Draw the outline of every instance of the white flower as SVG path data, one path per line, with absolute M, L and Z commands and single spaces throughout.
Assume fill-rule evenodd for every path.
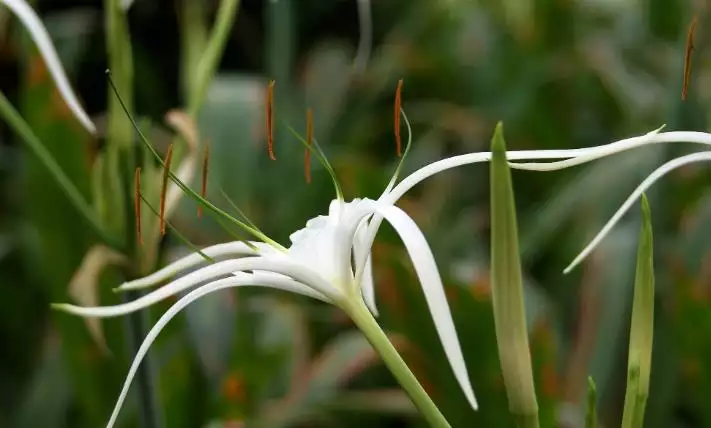
M 69 82 L 50 37 L 44 25 L 35 12 L 25 0 L 0 0 L 0 4 L 7 6 L 17 17 L 22 23 L 29 33 L 36 45 L 61 95 L 74 115 L 79 121 L 90 133 L 94 134 L 96 130 L 95 126 L 87 114 L 82 107 Z
M 138 365 L 156 336 L 169 320 L 183 308 L 195 300 L 207 294 L 224 288 L 250 285 L 275 288 L 308 296 L 339 306 L 349 314 L 366 305 L 374 313 L 375 308 L 372 277 L 370 271 L 369 249 L 363 247 L 362 235 L 369 216 L 375 214 L 387 220 L 400 235 L 410 255 L 423 288 L 436 327 L 456 377 L 472 408 L 477 406 L 434 257 L 422 233 L 410 217 L 399 208 L 391 204 L 364 199 L 348 202 L 336 200 L 331 203 L 328 215 L 309 220 L 304 228 L 291 235 L 291 245 L 287 250 L 258 242 L 249 243 L 233 242 L 205 248 L 202 252 L 212 258 L 229 257 L 181 277 L 134 301 L 124 304 L 106 307 L 82 307 L 70 305 L 54 305 L 61 310 L 87 317 L 108 317 L 124 315 L 147 307 L 167 297 L 207 282 L 180 299 L 154 326 L 136 356 L 117 404 L 108 426 L 112 427 Z M 141 288 L 167 280 L 175 274 L 204 262 L 202 255 L 192 254 L 145 278 L 123 284 L 121 290 Z M 353 249 L 369 253 L 355 266 L 350 262 Z M 354 273 L 360 269 L 366 272 L 362 282 L 356 282 Z
M 424 166 L 395 185 L 395 176 L 378 200 L 356 199 L 346 203 L 341 197 L 331 202 L 328 213 L 309 220 L 304 228 L 290 235 L 291 245 L 286 249 L 263 235 L 263 242 L 231 242 L 212 246 L 181 259 L 146 277 L 120 285 L 119 290 L 137 289 L 157 285 L 188 269 L 195 268 L 204 263 L 206 257 L 222 259 L 183 276 L 132 302 L 108 307 L 82 307 L 66 304 L 54 305 L 59 309 L 85 317 L 114 317 L 143 309 L 170 296 L 192 289 L 165 313 L 148 334 L 134 360 L 108 425 L 113 425 L 138 367 L 155 338 L 170 320 L 189 304 L 209 293 L 232 287 L 255 286 L 279 289 L 311 297 L 340 307 L 353 318 L 369 311 L 377 317 L 377 312 L 371 266 L 371 248 L 382 220 L 387 220 L 400 236 L 409 254 L 422 287 L 436 328 L 451 366 L 463 392 L 473 408 L 477 408 L 476 402 L 434 256 L 422 232 L 408 215 L 394 204 L 411 188 L 432 175 L 458 166 L 491 160 L 491 152 L 481 152 L 452 157 Z M 693 142 L 711 145 L 711 134 L 687 132 L 661 133 L 657 130 L 645 135 L 598 147 L 567 150 L 519 151 L 506 152 L 509 161 L 553 159 L 566 159 L 560 162 L 544 163 L 510 163 L 513 168 L 535 170 L 553 170 L 572 166 L 643 145 L 665 142 Z M 711 151 L 680 158 L 665 165 L 642 184 L 636 195 L 666 172 L 682 164 L 711 159 Z
M 490 151 L 453 157 L 427 165 L 396 184 L 394 177 L 378 200 L 358 199 L 346 202 L 339 198 L 331 202 L 328 215 L 316 217 L 306 222 L 306 227 L 290 235 L 291 244 L 287 249 L 268 239 L 263 242 L 232 242 L 215 245 L 181 259 L 146 277 L 122 284 L 118 289 L 125 290 L 155 286 L 186 270 L 203 264 L 206 256 L 215 259 L 222 259 L 181 277 L 131 302 L 108 307 L 84 307 L 58 303 L 54 308 L 85 317 L 111 317 L 124 315 L 147 307 L 177 293 L 192 289 L 166 312 L 148 334 L 134 360 L 108 425 L 113 426 L 136 370 L 155 338 L 168 322 L 187 305 L 207 294 L 230 287 L 251 286 L 267 287 L 293 292 L 336 305 L 351 314 L 362 309 L 377 315 L 371 264 L 371 248 L 382 219 L 387 220 L 403 240 L 423 289 L 434 323 L 455 376 L 471 406 L 476 409 L 477 405 L 434 256 L 422 232 L 408 215 L 394 204 L 412 187 L 432 175 L 458 166 L 491 160 Z M 555 151 L 528 151 L 510 152 L 508 159 L 559 159 L 587 153 L 584 149 Z
M 230 287 L 257 286 L 289 291 L 336 305 L 351 315 L 362 308 L 377 316 L 371 264 L 371 247 L 383 218 L 390 223 L 402 239 L 411 259 L 420 282 L 436 328 L 455 376 L 471 406 L 476 409 L 477 405 L 434 256 L 422 232 L 410 217 L 394 204 L 411 188 L 432 175 L 458 166 L 491 160 L 490 151 L 453 157 L 427 165 L 395 185 L 395 176 L 378 200 L 358 199 L 347 202 L 339 198 L 331 202 L 328 215 L 316 217 L 306 222 L 306 227 L 290 235 L 291 245 L 286 249 L 268 238 L 263 242 L 232 242 L 215 245 L 181 259 L 146 277 L 122 284 L 118 289 L 125 290 L 155 286 L 188 269 L 194 268 L 205 262 L 205 256 L 215 259 L 222 259 L 179 278 L 131 302 L 108 307 L 84 307 L 67 304 L 55 304 L 54 308 L 85 317 L 111 317 L 124 315 L 147 307 L 175 294 L 194 288 L 163 315 L 149 333 L 134 360 L 108 426 L 113 426 L 136 370 L 156 336 L 169 321 L 187 305 L 207 294 Z M 584 149 L 571 150 L 510 152 L 509 159 L 563 159 L 587 153 Z

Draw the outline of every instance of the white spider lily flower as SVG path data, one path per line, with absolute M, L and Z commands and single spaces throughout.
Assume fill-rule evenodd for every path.
M 604 145 L 586 149 L 584 154 L 564 160 L 555 162 L 525 163 L 510 163 L 512 168 L 539 171 L 549 171 L 562 169 L 586 163 L 591 161 L 650 144 L 671 143 L 691 143 L 705 145 L 711 145 L 711 134 L 703 132 L 689 131 L 682 131 L 660 132 L 660 128 L 645 135 L 625 139 Z M 567 274 L 578 265 L 593 251 L 638 199 L 658 180 L 668 173 L 683 166 L 694 163 L 711 161 L 711 151 L 701 151 L 676 158 L 664 164 L 651 173 L 631 194 L 590 242 L 563 271 Z
M 44 25 L 41 20 L 29 4 L 24 0 L 0 0 L 0 4 L 7 6 L 10 10 L 22 23 L 35 43 L 56 85 L 59 92 L 74 115 L 84 127 L 92 134 L 96 133 L 95 126 L 81 105 L 69 82 L 63 67 L 49 35 Z
M 84 317 L 114 317 L 143 309 L 168 297 L 187 290 L 194 289 L 171 307 L 150 332 L 135 359 L 108 426 L 113 425 L 136 369 L 155 337 L 170 319 L 190 303 L 211 292 L 226 288 L 252 285 L 289 291 L 336 305 L 345 311 L 371 340 L 376 335 L 363 316 L 377 315 L 371 264 L 371 247 L 382 220 L 387 220 L 401 237 L 414 266 L 446 355 L 463 392 L 474 410 L 477 405 L 434 256 L 422 232 L 408 215 L 394 204 L 410 189 L 428 177 L 451 168 L 491 160 L 491 152 L 480 152 L 451 157 L 425 166 L 396 184 L 397 173 L 378 200 L 356 199 L 345 203 L 336 182 L 338 198 L 331 202 L 328 214 L 315 217 L 307 222 L 306 227 L 290 235 L 291 244 L 288 248 L 282 247 L 264 235 L 256 234 L 265 242 L 231 242 L 212 246 L 181 259 L 146 277 L 125 283 L 117 289 L 124 290 L 155 286 L 188 269 L 195 268 L 204 263 L 205 257 L 228 260 L 217 261 L 179 278 L 129 303 L 104 307 L 84 307 L 63 304 L 54 307 Z M 510 161 L 554 159 L 566 159 L 560 167 L 573 166 L 577 159 L 586 161 L 649 143 L 679 141 L 711 143 L 711 136 L 690 138 L 699 133 L 661 133 L 655 131 L 644 136 L 600 147 L 565 150 L 509 151 L 506 156 Z M 398 376 L 397 364 L 404 365 L 403 360 L 388 365 L 404 387 L 409 379 Z M 511 162 L 512 167 L 522 169 L 545 168 L 545 164 L 519 164 Z M 416 404 L 428 407 L 427 399 Z M 416 402 L 417 394 L 412 395 L 412 388 L 408 390 Z
M 84 317 L 110 317 L 124 315 L 147 307 L 170 296 L 205 283 L 173 306 L 152 330 L 138 355 L 110 422 L 112 426 L 134 372 L 151 341 L 169 319 L 186 305 L 201 296 L 218 289 L 249 285 L 265 286 L 312 297 L 338 306 L 349 314 L 367 310 L 362 296 L 362 286 L 356 283 L 351 258 L 353 248 L 362 245 L 362 241 L 357 239 L 359 227 L 368 216 L 376 214 L 387 220 L 400 235 L 411 258 L 422 286 L 439 335 L 455 375 L 470 405 L 476 409 L 477 405 L 442 284 L 433 254 L 423 234 L 410 217 L 397 206 L 366 199 L 357 199 L 350 202 L 336 200 L 331 203 L 328 215 L 309 220 L 304 228 L 291 234 L 291 246 L 284 250 L 259 242 L 248 243 L 236 242 L 208 247 L 202 252 L 211 258 L 226 257 L 230 259 L 213 263 L 177 279 L 129 303 L 105 307 L 85 307 L 63 304 L 54 307 Z M 124 284 L 119 288 L 123 290 L 153 285 L 169 278 L 181 271 L 204 262 L 202 256 L 193 254 L 170 265 L 148 277 Z M 372 290 L 372 278 L 369 274 L 365 282 L 368 290 Z
M 307 221 L 306 227 L 290 235 L 291 244 L 287 249 L 267 239 L 263 242 L 232 242 L 215 245 L 181 259 L 146 277 L 122 284 L 117 290 L 138 289 L 158 285 L 189 269 L 197 267 L 205 262 L 205 256 L 214 259 L 228 259 L 210 264 L 177 279 L 131 302 L 108 307 L 84 307 L 58 303 L 54 308 L 85 317 L 111 317 L 123 315 L 146 308 L 168 297 L 190 289 L 195 289 L 173 306 L 152 330 L 135 359 L 130 373 L 108 426 L 112 426 L 136 369 L 155 336 L 173 316 L 188 304 L 206 294 L 224 288 L 253 285 L 293 292 L 337 305 L 354 319 L 361 319 L 368 311 L 377 316 L 371 261 L 371 248 L 381 221 L 387 219 L 401 238 L 412 261 L 445 352 L 461 389 L 473 408 L 477 406 L 435 258 L 422 232 L 410 217 L 394 204 L 408 190 L 428 177 L 451 168 L 491 160 L 491 152 L 481 152 L 452 157 L 430 164 L 416 171 L 396 185 L 394 177 L 378 200 L 358 199 L 347 202 L 339 198 L 331 202 L 328 213 Z M 539 151 L 514 151 L 507 154 L 509 160 L 563 159 L 587 154 L 586 149 Z

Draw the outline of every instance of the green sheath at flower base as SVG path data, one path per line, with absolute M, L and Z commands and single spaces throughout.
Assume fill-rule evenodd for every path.
M 514 197 L 509 167 L 507 161 L 505 143 L 503 135 L 503 125 L 498 123 L 492 141 L 492 160 L 490 172 L 491 202 L 491 277 L 495 326 L 500 361 L 510 409 L 519 427 L 538 427 L 538 409 L 534 386 L 528 339 L 518 244 L 518 239 Z
M 643 216 L 638 248 L 635 283 L 633 302 L 628 361 L 628 379 L 623 416 L 622 428 L 639 428 L 643 427 L 645 408 L 648 395 L 653 340 L 654 306 L 653 242 L 650 209 L 647 198 L 643 195 L 641 200 Z

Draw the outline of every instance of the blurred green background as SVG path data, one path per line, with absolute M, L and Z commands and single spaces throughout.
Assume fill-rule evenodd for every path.
M 368 14 L 373 20 L 371 50 L 357 57 L 363 19 L 355 0 L 242 1 L 221 65 L 200 114 L 199 133 L 211 142 L 210 180 L 219 184 L 271 236 L 283 242 L 310 217 L 326 212 L 333 192 L 326 172 L 314 161 L 312 184 L 303 179 L 303 149 L 282 124 L 287 122 L 303 132 L 306 107 L 314 109 L 315 134 L 332 162 L 348 197 L 379 197 L 397 160 L 392 132 L 392 102 L 398 78 L 404 78 L 403 106 L 413 124 L 414 144 L 404 172 L 452 154 L 487 150 L 495 122 L 504 120 L 510 150 L 586 147 L 648 132 L 666 123 L 669 129 L 709 130 L 711 98 L 709 2 L 662 0 L 373 0 Z M 364 339 L 338 309 L 276 292 L 241 290 L 221 293 L 198 301 L 167 327 L 151 350 L 160 423 L 167 427 L 239 427 L 241 421 L 284 427 L 425 426 L 416 412 Z M 585 264 L 568 275 L 560 273 L 642 179 L 665 160 L 691 150 L 687 145 L 656 145 L 565 171 L 545 173 L 514 171 L 534 370 L 543 427 L 582 427 L 587 376 L 597 382 L 601 426 L 619 426 L 626 378 L 626 357 L 639 215 L 629 213 Z M 50 311 L 49 303 L 73 301 L 67 285 L 96 238 L 40 164 L 3 123 L 0 146 L 0 427 L 96 427 L 105 425 L 132 359 L 124 318 L 102 320 L 108 351 L 95 342 L 82 319 Z M 488 281 L 489 198 L 488 167 L 481 163 L 442 174 L 418 186 L 399 203 L 424 230 L 437 259 L 481 410 L 473 413 L 462 396 L 442 351 L 406 252 L 392 230 L 384 226 L 374 246 L 375 281 L 382 326 L 402 338 L 404 357 L 454 427 L 513 427 L 498 363 Z M 711 197 L 709 168 L 696 164 L 672 173 L 649 192 L 654 220 L 657 305 L 651 389 L 645 427 L 711 427 Z M 18 22 L 0 6 L 0 85 L 81 190 L 91 195 L 91 168 L 103 139 L 89 139 L 66 110 Z M 129 14 L 135 66 L 136 113 L 162 124 L 165 112 L 182 104 L 180 12 L 177 0 L 136 0 Z M 99 0 L 35 0 L 76 89 L 101 129 L 107 98 L 105 32 Z M 184 200 L 172 223 L 195 244 L 206 245 L 231 239 L 216 223 L 195 217 L 195 205 Z M 268 160 L 263 126 L 264 92 L 269 78 L 277 81 L 276 163 Z M 693 16 L 699 17 L 689 97 L 680 101 L 687 27 Z M 141 427 L 135 381 L 118 425 Z M 169 233 L 160 248 L 162 264 L 190 250 Z M 120 280 L 107 270 L 98 289 L 102 305 L 120 301 L 110 291 Z M 149 309 L 154 321 L 170 303 Z M 216 1 L 204 2 L 214 12 Z

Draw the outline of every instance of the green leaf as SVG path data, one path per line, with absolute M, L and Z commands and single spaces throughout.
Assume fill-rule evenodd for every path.
M 585 426 L 587 428 L 597 428 L 598 424 L 597 419 L 597 393 L 595 384 L 592 377 L 588 377 L 587 411 Z
M 643 195 L 641 202 L 643 216 L 638 247 L 635 283 L 633 302 L 628 361 L 628 380 L 622 424 L 623 428 L 642 428 L 646 403 L 649 391 L 654 324 L 654 293 L 653 242 L 650 210 L 646 196 Z
M 500 361 L 511 412 L 523 426 L 538 426 L 538 407 L 535 393 L 526 321 L 518 240 L 515 204 L 510 171 L 506 157 L 506 149 L 503 134 L 503 125 L 498 122 L 492 141 L 492 159 L 490 172 L 491 200 L 491 278 L 495 327 Z
M 116 241 L 105 232 L 96 214 L 78 189 L 43 143 L 32 130 L 31 128 L 9 101 L 1 91 L 0 94 L 0 114 L 6 122 L 28 147 L 37 157 L 50 174 L 52 178 L 59 186 L 80 214 L 86 219 L 89 224 L 104 241 L 111 245 L 116 245 Z

